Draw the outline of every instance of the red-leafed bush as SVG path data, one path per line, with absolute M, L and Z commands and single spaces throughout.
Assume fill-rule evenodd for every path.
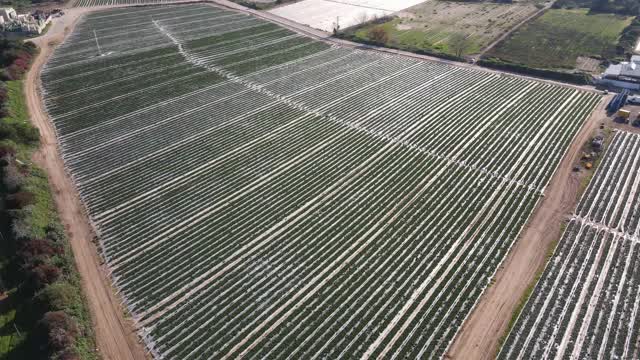
M 63 253 L 63 249 L 57 244 L 45 239 L 32 239 L 24 242 L 19 251 L 20 258 L 27 260 L 36 257 L 42 256 L 49 257 L 54 255 L 58 255 Z
M 53 265 L 49 264 L 40 264 L 30 269 L 30 282 L 33 290 L 37 291 L 54 282 L 59 278 L 61 274 L 61 270 L 57 267 Z

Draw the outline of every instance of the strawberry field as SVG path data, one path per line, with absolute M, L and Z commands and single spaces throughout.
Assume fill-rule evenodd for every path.
M 640 304 L 640 193 L 637 189 L 640 185 L 640 135 L 621 132 L 616 134 L 603 162 L 578 206 L 552 258 L 500 353 L 499 359 L 534 358 L 610 359 L 637 359 L 640 355 L 640 315 L 638 311 Z
M 57 131 L 66 166 L 73 177 L 98 236 L 100 250 L 118 290 L 153 356 L 176 359 L 249 356 L 267 358 L 354 357 L 369 356 L 437 357 L 443 355 L 530 216 L 571 141 L 600 99 L 593 93 L 479 70 L 327 45 L 253 17 L 202 4 L 169 7 L 144 7 L 102 11 L 86 15 L 48 62 L 41 76 L 46 107 Z M 102 50 L 97 50 L 94 29 Z

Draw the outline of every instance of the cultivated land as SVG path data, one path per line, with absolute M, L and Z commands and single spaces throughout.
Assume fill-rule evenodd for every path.
M 588 9 L 550 9 L 541 16 L 520 28 L 486 55 L 500 58 L 507 61 L 542 68 L 575 68 L 578 57 L 599 56 L 611 57 L 615 53 L 615 49 L 623 29 L 631 23 L 633 17 L 627 17 L 610 14 L 590 14 Z
M 622 132 L 618 132 L 615 137 L 604 160 L 577 208 L 551 260 L 499 355 L 500 359 L 519 358 L 523 355 L 534 358 L 562 358 L 637 359 L 640 355 L 639 333 L 640 329 L 640 216 L 640 135 Z
M 531 3 L 500 4 L 494 3 L 471 3 L 442 1 L 436 0 L 426 2 L 415 6 L 398 13 L 398 18 L 387 22 L 382 25 L 390 36 L 388 46 L 404 48 L 427 49 L 432 49 L 448 53 L 454 53 L 449 48 L 449 40 L 456 34 L 460 34 L 468 38 L 470 44 L 466 53 L 477 53 L 511 28 L 539 10 Z M 367 35 L 371 27 L 376 25 L 361 27 L 355 33 L 356 37 L 368 40 Z
M 128 5 L 133 6 L 139 5 L 162 4 L 173 4 L 183 2 L 194 2 L 194 0 L 73 0 L 71 3 L 71 7 L 81 7 L 116 6 Z
M 571 141 L 600 98 L 593 93 L 477 70 L 329 46 L 252 17 L 201 4 L 177 7 L 121 9 L 89 14 L 51 58 L 42 74 L 46 107 L 56 128 L 63 155 L 99 236 L 101 251 L 120 292 L 154 355 L 180 359 L 228 355 L 285 356 L 442 355 L 523 227 Z M 97 56 L 92 30 L 96 32 L 105 56 Z
M 329 32 L 333 31 L 337 22 L 342 30 L 343 29 L 365 22 L 376 17 L 386 16 L 420 3 L 426 0 L 306 0 L 280 7 L 269 11 L 275 15 L 318 29 Z

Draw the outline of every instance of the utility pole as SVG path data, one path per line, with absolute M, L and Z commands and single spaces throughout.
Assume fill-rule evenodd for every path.
M 97 36 L 95 29 L 93 31 L 95 40 L 98 50 L 98 54 L 101 55 L 102 55 L 102 54 L 99 44 Z

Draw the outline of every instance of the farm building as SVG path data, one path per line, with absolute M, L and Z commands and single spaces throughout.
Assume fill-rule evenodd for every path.
M 13 19 L 17 18 L 17 16 L 16 11 L 12 8 L 0 8 L 0 23 L 3 24 Z
M 636 90 L 640 90 L 640 56 L 635 55 L 631 57 L 630 61 L 617 64 L 613 64 L 608 67 L 602 75 L 598 83 L 605 85 L 609 85 L 621 88 Z
M 0 25 L 3 31 L 7 32 L 29 34 L 40 34 L 46 26 L 51 20 L 50 14 L 41 12 L 37 12 L 32 14 L 17 14 L 13 8 L 0 8 Z

